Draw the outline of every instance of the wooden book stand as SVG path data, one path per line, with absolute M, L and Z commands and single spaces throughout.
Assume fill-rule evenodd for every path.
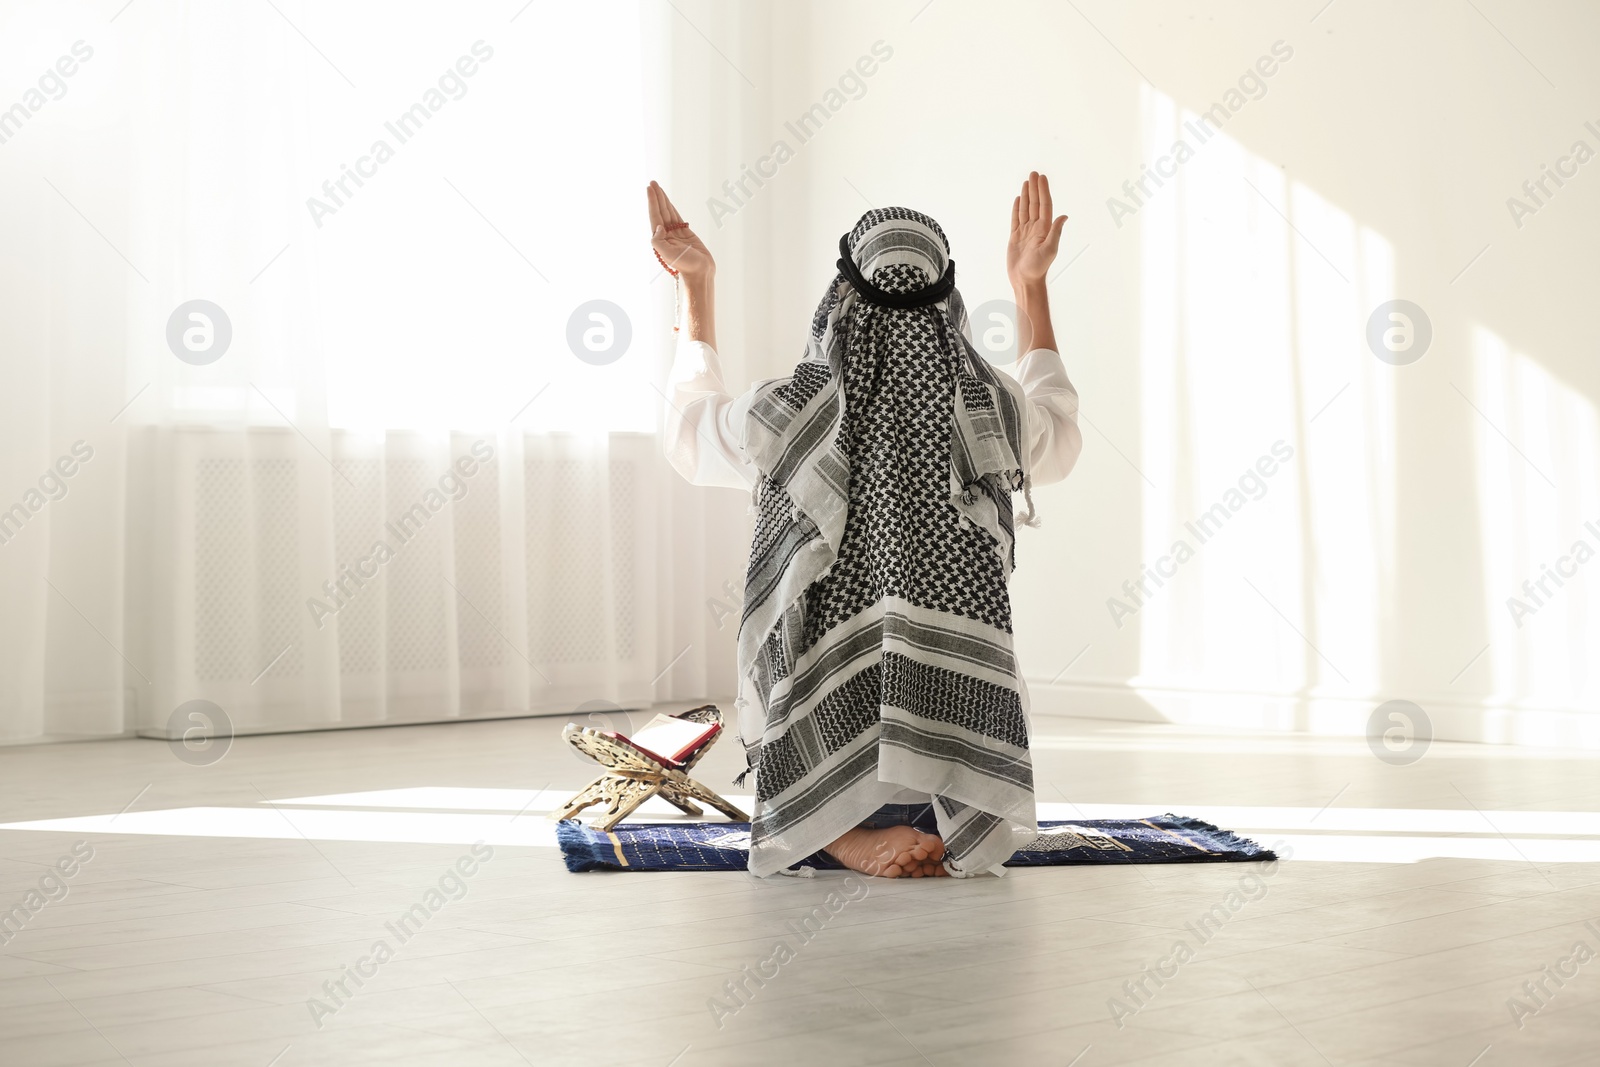
M 721 732 L 714 734 L 676 767 L 668 767 L 633 747 L 606 736 L 600 731 L 569 724 L 563 735 L 572 746 L 606 768 L 604 773 L 597 777 L 560 808 L 549 814 L 554 821 L 572 818 L 579 812 L 595 804 L 605 804 L 600 818 L 591 825 L 599 831 L 609 831 L 651 797 L 658 795 L 692 817 L 704 814 L 695 800 L 704 802 L 735 821 L 748 822 L 748 815 L 687 774 L 709 750 Z M 699 723 L 722 723 L 722 714 L 715 705 L 705 705 L 683 713 L 676 717 Z

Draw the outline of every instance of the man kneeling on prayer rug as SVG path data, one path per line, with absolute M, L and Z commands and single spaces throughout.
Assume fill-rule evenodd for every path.
M 1017 378 L 997 370 L 976 350 L 945 233 L 931 217 L 905 208 L 873 209 L 840 239 L 838 269 L 814 312 L 804 357 L 788 377 L 761 381 L 736 398 L 725 389 L 715 348 L 713 259 L 655 182 L 648 188 L 654 250 L 680 283 L 685 322 L 667 393 L 665 448 L 670 464 L 691 483 L 749 489 L 756 514 L 738 641 L 737 729 L 756 783 L 748 869 L 763 876 L 784 871 L 820 850 L 862 874 L 887 877 L 966 876 L 993 871 L 1038 836 L 1025 690 L 1015 659 L 1008 583 L 1015 564 L 1015 524 L 1037 525 L 1030 489 L 1066 478 L 1082 449 L 1077 396 L 1057 352 L 1044 283 L 1067 217 L 1053 218 L 1048 180 L 1034 172 L 1012 205 L 1007 267 L 1017 304 Z

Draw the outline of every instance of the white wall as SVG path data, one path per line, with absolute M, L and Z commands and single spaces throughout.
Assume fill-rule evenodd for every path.
M 788 372 L 836 254 L 836 238 L 870 205 L 904 204 L 932 213 L 949 232 L 968 304 L 1008 295 L 1001 266 L 1010 198 L 1030 167 L 1046 171 L 1069 222 L 1052 291 L 1058 335 L 1082 398 L 1086 449 L 1070 480 L 1035 494 L 1045 527 L 1021 534 L 1014 591 L 1017 640 L 1038 711 L 1360 734 L 1378 702 L 1404 698 L 1422 706 L 1438 737 L 1599 746 L 1600 559 L 1582 566 L 1517 626 L 1506 601 L 1581 540 L 1600 551 L 1597 308 L 1600 160 L 1588 162 L 1518 227 L 1506 201 L 1581 140 L 1600 153 L 1600 79 L 1586 53 L 1600 34 L 1600 8 L 1574 4 L 1321 2 L 1212 5 L 908 2 L 890 4 L 686 4 L 671 21 L 677 50 L 704 62 L 709 96 L 738 96 L 741 140 L 671 191 L 716 250 L 739 249 L 740 269 L 723 289 L 724 315 L 737 300 L 745 315 L 723 339 L 737 380 Z M 1208 142 L 1185 133 L 1194 155 L 1118 227 L 1106 202 L 1169 151 L 1187 113 L 1208 110 L 1277 42 L 1293 52 Z M 1416 302 L 1432 322 L 1432 346 L 1409 366 L 1380 362 L 1364 340 L 1368 315 L 1393 297 Z M 784 129 L 880 39 L 894 53 L 806 144 Z M 1293 453 L 1204 545 L 1184 530 L 1280 440 Z M 782 138 L 796 153 L 736 214 L 713 226 L 707 198 Z M 1184 538 L 1196 552 L 1139 605 L 1120 588 Z M 1114 622 L 1108 597 L 1140 610 Z

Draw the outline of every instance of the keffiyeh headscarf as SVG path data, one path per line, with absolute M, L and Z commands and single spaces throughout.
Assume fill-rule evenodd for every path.
M 745 431 L 745 451 L 759 472 L 755 493 L 757 517 L 739 637 L 739 727 L 757 788 L 750 868 L 759 875 L 779 871 L 824 846 L 905 789 L 933 795 L 951 873 L 970 873 L 997 865 L 1036 833 L 1023 687 L 1013 659 L 1007 581 L 1014 565 L 1014 521 L 1035 524 L 1025 461 L 1025 406 L 1017 383 L 994 370 L 975 349 L 944 232 L 933 219 L 907 208 L 870 210 L 840 242 L 839 270 L 816 309 L 804 357 L 792 375 L 756 386 Z M 1021 489 L 1026 507 L 1014 517 L 1011 494 Z

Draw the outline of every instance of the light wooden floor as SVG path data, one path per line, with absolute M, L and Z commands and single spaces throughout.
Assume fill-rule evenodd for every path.
M 0 918 L 75 847 L 94 854 L 0 948 L 0 1064 L 249 1067 L 382 1063 L 427 1065 L 1028 1064 L 1514 1065 L 1600 1063 L 1600 958 L 1566 963 L 1579 942 L 1600 953 L 1600 787 L 1595 761 L 1580 754 L 1437 744 L 1414 766 L 1388 766 L 1355 742 L 1042 718 L 1034 726 L 1042 818 L 1181 811 L 1209 817 L 1294 853 L 1257 884 L 1246 865 L 1020 869 L 1001 879 L 872 881 L 803 944 L 787 926 L 842 888 L 843 875 L 761 882 L 740 874 L 567 874 L 542 813 L 589 778 L 589 767 L 557 742 L 562 720 L 524 720 L 240 739 L 215 766 L 187 766 L 161 742 L 138 740 L 0 749 Z M 724 985 L 771 957 L 780 938 L 795 950 L 741 1005 Z M 383 941 L 394 951 L 339 1004 L 324 990 Z M 703 766 L 707 783 L 727 789 L 739 755 L 728 741 Z M 1214 905 L 1237 908 L 1203 945 L 1186 927 Z M 1548 966 L 1569 972 L 1541 1005 L 1521 988 Z M 1156 966 L 1170 975 L 1139 1004 L 1122 987 Z M 417 904 L 424 914 L 403 943 L 390 926 Z M 1195 950 L 1190 960 L 1162 964 L 1182 938 Z M 1118 1027 L 1107 1002 L 1139 1008 Z M 1513 1022 L 1509 997 L 1539 1010 Z M 338 1010 L 313 1021 L 313 997 Z M 712 997 L 739 1010 L 713 1017 Z M 473 866 L 472 842 L 493 855 Z

